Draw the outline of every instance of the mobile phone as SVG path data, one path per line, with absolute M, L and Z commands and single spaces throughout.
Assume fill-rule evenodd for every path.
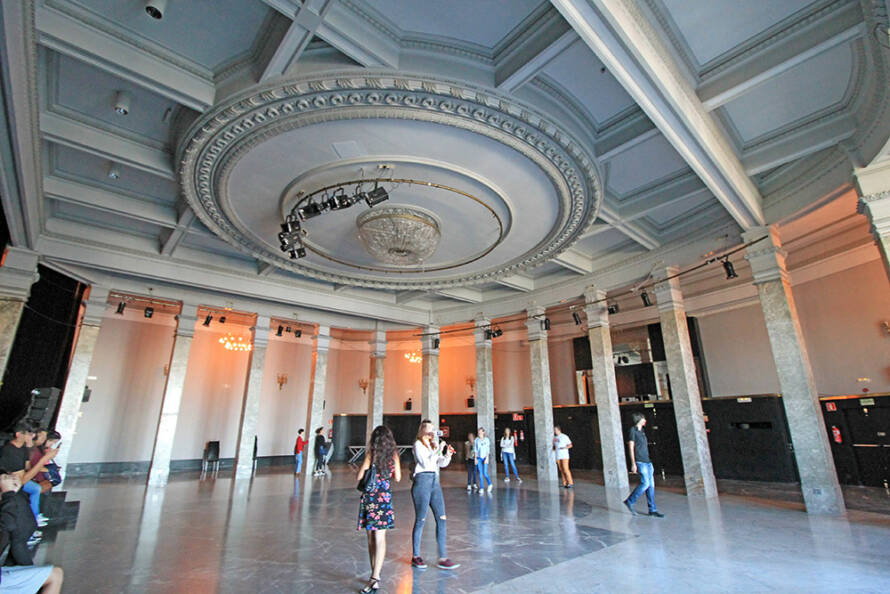
M 437 430 L 436 432 L 436 436 L 441 438 L 444 434 L 445 433 L 441 430 Z

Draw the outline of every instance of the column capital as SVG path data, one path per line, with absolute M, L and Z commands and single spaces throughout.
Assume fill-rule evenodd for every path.
M 748 243 L 754 241 L 763 240 L 746 248 L 745 259 L 750 263 L 755 285 L 777 280 L 788 281 L 785 259 L 787 255 L 781 244 L 777 229 L 772 227 L 754 227 L 742 233 L 743 242 Z
M 25 301 L 29 298 L 31 286 L 39 279 L 37 269 L 39 253 L 26 249 L 7 245 L 0 260 L 0 298 Z
M 473 320 L 474 326 L 473 332 L 474 332 L 475 343 L 477 347 L 491 346 L 491 337 L 489 332 L 491 328 L 491 320 L 479 313 Z
M 180 312 L 177 316 L 178 321 L 176 331 L 176 336 L 187 337 L 194 337 L 197 320 L 197 316 L 198 304 L 182 302 Z
M 319 325 L 316 328 L 316 351 L 321 352 L 326 352 L 330 349 L 331 335 L 331 330 L 329 326 Z
M 885 161 L 860 168 L 854 168 L 854 175 L 860 195 L 864 196 L 882 193 L 890 190 L 890 159 Z
M 423 335 L 422 333 L 421 340 L 422 354 L 425 355 L 430 354 L 437 355 L 439 351 L 438 344 L 439 337 L 438 333 L 440 329 L 438 326 L 426 326 L 422 328 Z
M 679 272 L 678 268 L 674 266 L 668 266 L 653 273 L 653 277 L 655 282 L 653 289 L 656 295 L 657 309 L 661 311 L 684 307 L 684 300 L 679 280 L 676 276 Z
M 607 292 L 592 286 L 588 286 L 584 291 L 585 304 L 584 309 L 586 316 L 588 329 L 605 326 L 609 327 L 609 322 L 608 305 L 606 301 Z
M 865 214 L 869 221 L 871 230 L 876 241 L 881 241 L 882 238 L 890 237 L 890 190 L 880 192 L 860 197 L 857 207 L 857 211 L 861 214 Z
M 89 288 L 89 294 L 85 302 L 85 311 L 81 322 L 86 325 L 98 326 L 101 325 L 108 302 L 110 288 L 94 285 Z
M 258 315 L 253 330 L 253 342 L 254 348 L 265 347 L 268 345 L 271 327 L 271 318 L 268 316 Z
M 544 327 L 544 318 L 546 314 L 545 308 L 535 305 L 530 305 L 527 309 L 527 317 L 526 324 L 529 341 L 546 340 L 548 334 Z

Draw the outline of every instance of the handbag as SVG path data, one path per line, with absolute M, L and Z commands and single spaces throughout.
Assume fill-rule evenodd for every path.
M 375 465 L 373 463 L 365 472 L 363 476 L 359 481 L 357 486 L 357 490 L 364 493 L 367 492 L 371 492 L 376 487 L 377 479 L 377 473 Z

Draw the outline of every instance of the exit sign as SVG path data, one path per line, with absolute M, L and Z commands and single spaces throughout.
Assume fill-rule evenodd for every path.
M 826 411 L 830 412 L 834 412 L 838 409 L 836 403 L 832 402 L 826 402 L 825 405 Z
M 524 419 L 524 414 L 514 413 L 513 412 L 512 419 L 515 422 L 523 421 Z

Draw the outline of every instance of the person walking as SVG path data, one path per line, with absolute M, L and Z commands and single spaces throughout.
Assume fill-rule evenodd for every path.
M 370 437 L 363 463 L 357 474 L 357 480 L 361 480 L 367 470 L 372 469 L 372 483 L 367 485 L 361 497 L 358 518 L 358 530 L 365 530 L 367 534 L 369 556 L 371 568 L 371 576 L 366 585 L 360 592 L 366 594 L 379 589 L 380 577 L 386 551 L 386 531 L 394 528 L 394 512 L 392 506 L 392 478 L 398 483 L 401 479 L 401 469 L 395 441 L 390 429 L 382 425 L 375 428 Z
M 315 432 L 315 441 L 314 445 L 315 457 L 315 467 L 313 476 L 320 476 L 324 475 L 325 458 L 327 451 L 327 443 L 325 439 L 323 427 L 318 427 Z
M 474 446 L 475 436 L 472 432 L 468 434 L 467 441 L 464 442 L 464 448 L 465 462 L 467 473 L 467 491 L 475 490 L 477 488 L 476 481 L 475 449 Z
M 491 493 L 493 487 L 488 470 L 488 465 L 490 457 L 491 444 L 490 439 L 486 437 L 484 428 L 478 427 L 478 436 L 474 442 L 478 487 L 480 495 L 486 492 L 484 480 L 488 481 L 487 493 Z
M 436 520 L 436 537 L 439 555 L 437 568 L 448 570 L 458 568 L 459 564 L 452 561 L 447 557 L 446 539 L 447 535 L 447 519 L 440 481 L 440 468 L 446 467 L 450 462 L 455 450 L 444 442 L 437 440 L 437 433 L 431 421 L 422 420 L 413 448 L 415 463 L 411 493 L 415 511 L 415 519 L 412 536 L 412 545 L 413 555 L 411 561 L 412 566 L 419 569 L 426 569 L 427 565 L 420 555 L 420 548 L 426 515 L 431 508 Z
M 554 449 L 559 473 L 562 479 L 564 488 L 569 489 L 573 488 L 573 479 L 569 465 L 569 451 L 572 447 L 572 443 L 569 437 L 561 431 L 561 427 L 557 425 L 554 426 L 553 450 Z
M 646 417 L 640 413 L 634 413 L 632 417 L 633 425 L 630 430 L 628 443 L 629 455 L 631 463 L 631 473 L 639 472 L 640 482 L 624 502 L 631 514 L 635 516 L 640 515 L 634 510 L 634 505 L 640 496 L 645 492 L 650 516 L 661 518 L 665 516 L 657 511 L 654 496 L 654 468 L 649 455 L 648 440 L 643 428 L 646 424 Z
M 516 480 L 521 483 L 522 481 L 518 474 L 515 463 L 515 453 L 516 439 L 509 427 L 504 429 L 504 436 L 500 439 L 501 455 L 505 468 L 505 482 L 510 482 L 510 469 L 512 468 Z
M 304 429 L 302 428 L 298 430 L 298 436 L 295 445 L 295 474 L 299 474 L 301 471 L 303 459 L 303 451 L 308 441 L 303 437 Z

